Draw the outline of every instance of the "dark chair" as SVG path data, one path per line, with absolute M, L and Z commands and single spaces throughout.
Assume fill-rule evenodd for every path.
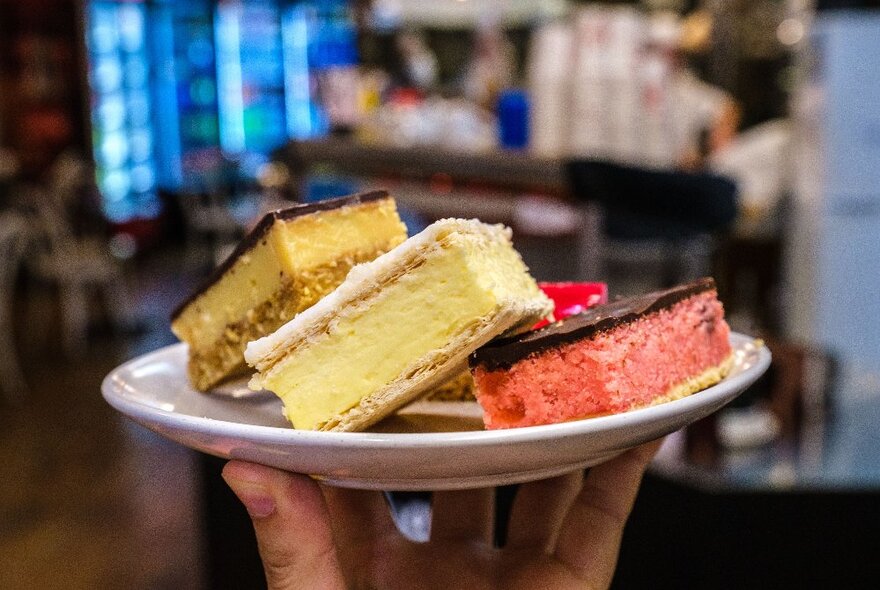
M 30 238 L 30 227 L 25 218 L 13 212 L 0 212 L 0 389 L 9 402 L 21 402 L 27 390 L 27 385 L 20 367 L 14 335 L 13 306 L 15 295 L 16 280 L 21 262 Z
M 731 180 L 714 174 L 644 169 L 607 162 L 579 160 L 567 163 L 566 170 L 572 194 L 577 200 L 595 207 L 600 212 L 602 245 L 603 279 L 618 266 L 635 264 L 651 266 L 651 271 L 660 275 L 659 281 L 661 288 L 711 273 L 711 258 L 715 240 L 732 227 L 737 215 L 737 187 Z

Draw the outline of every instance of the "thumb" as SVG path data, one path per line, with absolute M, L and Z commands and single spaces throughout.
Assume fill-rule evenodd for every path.
M 331 589 L 344 588 L 344 581 L 338 562 L 327 508 L 318 485 L 307 476 L 289 473 L 264 466 L 232 460 L 223 469 L 223 478 L 247 509 L 253 523 L 269 590 L 288 590 L 300 588 Z

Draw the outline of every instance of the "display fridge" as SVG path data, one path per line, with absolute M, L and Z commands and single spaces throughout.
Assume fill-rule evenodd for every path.
M 96 181 L 102 197 L 104 213 L 112 221 L 123 221 L 135 217 L 152 217 L 159 213 L 159 203 L 156 196 L 157 168 L 155 156 L 156 130 L 154 124 L 155 101 L 151 91 L 151 57 L 149 49 L 147 4 L 93 1 L 88 4 L 86 12 L 86 43 L 88 51 L 91 125 Z
M 89 68 L 92 137 L 97 180 L 107 217 L 115 222 L 159 214 L 158 189 L 205 191 L 207 177 L 228 175 L 230 164 L 241 174 L 255 174 L 256 166 L 289 139 L 306 139 L 327 133 L 332 117 L 325 103 L 338 100 L 339 88 L 355 86 L 339 80 L 351 80 L 357 64 L 356 33 L 349 3 L 343 0 L 309 0 L 291 3 L 279 0 L 192 0 L 184 3 L 167 0 L 90 0 L 86 6 L 86 42 Z

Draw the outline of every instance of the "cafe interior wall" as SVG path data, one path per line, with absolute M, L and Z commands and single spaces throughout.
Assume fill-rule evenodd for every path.
M 876 295 L 880 289 L 880 173 L 880 88 L 874 78 L 880 64 L 878 41 L 880 37 L 880 14 L 857 11 L 819 13 L 805 45 L 801 70 L 802 83 L 792 101 L 797 141 L 792 158 L 795 185 L 786 269 L 785 326 L 791 339 L 816 343 L 860 370 L 880 374 L 880 316 L 869 311 L 876 308 Z

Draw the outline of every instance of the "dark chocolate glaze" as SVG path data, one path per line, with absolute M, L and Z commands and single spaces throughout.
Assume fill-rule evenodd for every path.
M 175 320 L 185 308 L 219 280 L 235 263 L 239 258 L 251 249 L 265 236 L 276 221 L 284 221 L 310 214 L 382 199 L 390 197 L 387 191 L 378 190 L 305 204 L 301 204 L 267 213 L 259 222 L 239 243 L 230 255 L 219 265 L 215 268 L 200 286 L 177 306 L 171 315 L 171 321 Z
M 648 314 L 668 308 L 690 296 L 717 289 L 713 278 L 702 278 L 695 281 L 669 289 L 617 300 L 590 308 L 583 312 L 569 317 L 540 329 L 513 337 L 494 340 L 474 352 L 469 359 L 471 367 L 479 365 L 489 371 L 512 366 L 516 362 L 530 355 L 576 341 L 592 337 L 599 333 L 636 320 Z

